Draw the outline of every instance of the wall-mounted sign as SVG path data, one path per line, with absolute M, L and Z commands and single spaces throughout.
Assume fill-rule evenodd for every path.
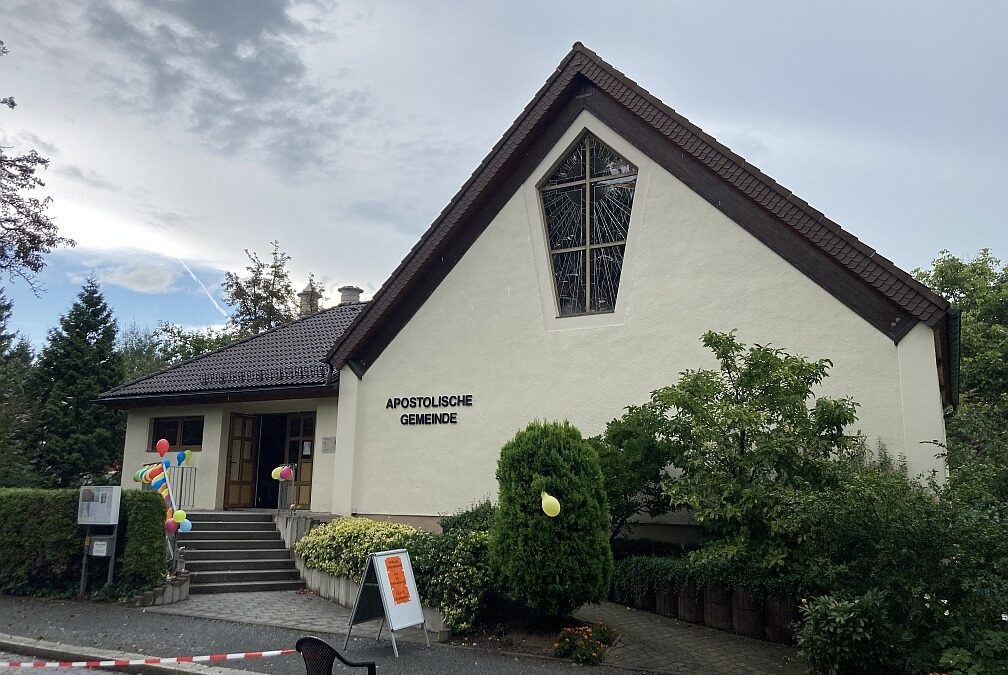
M 400 414 L 400 424 L 409 426 L 417 425 L 458 424 L 457 407 L 471 407 L 473 403 L 473 394 L 459 394 L 452 395 L 412 396 L 392 397 L 387 400 L 386 409 L 391 410 L 420 409 L 434 410 L 434 412 L 404 413 Z

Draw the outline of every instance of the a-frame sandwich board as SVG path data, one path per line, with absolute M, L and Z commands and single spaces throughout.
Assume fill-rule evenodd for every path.
M 380 638 L 382 628 L 388 623 L 395 657 L 399 656 L 395 636 L 395 631 L 414 626 L 422 626 L 427 646 L 430 647 L 424 616 L 408 552 L 404 549 L 369 554 L 362 575 L 359 589 L 349 621 L 348 630 L 344 645 L 346 650 L 353 625 L 380 618 L 382 622 L 376 640 Z

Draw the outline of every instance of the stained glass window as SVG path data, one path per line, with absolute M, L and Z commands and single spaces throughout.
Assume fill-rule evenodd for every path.
M 637 168 L 591 134 L 587 132 L 544 182 L 541 189 L 542 202 L 559 314 L 565 316 L 613 311 L 615 307 L 637 176 Z

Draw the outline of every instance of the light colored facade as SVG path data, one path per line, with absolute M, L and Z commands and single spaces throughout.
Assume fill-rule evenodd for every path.
M 451 512 L 496 493 L 495 469 L 500 447 L 532 419 L 569 419 L 586 435 L 597 434 L 628 405 L 644 402 L 654 389 L 674 383 L 684 369 L 716 366 L 699 339 L 705 330 L 736 331 L 743 343 L 771 344 L 814 359 L 829 358 L 834 364 L 818 395 L 851 396 L 859 404 L 857 429 L 906 458 L 912 474 L 945 473 L 932 441 L 944 441 L 943 410 L 950 402 L 946 305 L 836 226 L 829 231 L 852 249 L 844 266 L 830 257 L 838 247 L 766 230 L 769 216 L 732 206 L 709 176 L 673 172 L 679 158 L 634 128 L 627 101 L 608 97 L 616 84 L 661 110 L 660 105 L 617 79 L 623 76 L 578 45 L 462 191 L 370 303 L 344 332 L 325 359 L 339 375 L 328 379 L 332 396 L 267 400 L 160 407 L 133 401 L 127 428 L 124 485 L 133 466 L 152 458 L 152 419 L 166 416 L 203 415 L 203 445 L 193 462 L 198 474 L 196 507 L 217 508 L 227 505 L 229 450 L 234 442 L 234 416 L 315 412 L 309 508 L 319 513 L 360 514 L 415 520 Z M 615 305 L 605 312 L 561 317 L 540 186 L 587 132 L 634 165 L 636 180 Z M 465 239 L 465 209 L 492 203 L 491 215 Z M 412 397 L 459 405 L 402 407 L 400 400 Z M 894 281 L 882 281 L 857 255 L 881 265 Z M 444 416 L 441 424 L 411 424 L 415 414 Z M 546 131 L 529 121 L 541 107 L 552 126 Z M 514 160 L 506 154 L 536 142 L 540 149 Z M 802 214 L 815 211 L 797 199 Z M 579 99 L 588 102 L 567 115 Z M 771 227 L 788 228 L 786 218 Z M 259 477 L 273 466 L 258 466 Z

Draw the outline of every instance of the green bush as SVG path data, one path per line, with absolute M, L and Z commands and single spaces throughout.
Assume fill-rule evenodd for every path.
M 492 577 L 487 553 L 489 534 L 485 531 L 453 531 L 445 534 L 429 536 L 419 548 L 414 570 L 423 602 L 440 610 L 444 616 L 446 625 L 456 633 L 465 633 L 473 628 L 486 608 L 491 590 Z
M 571 424 L 533 422 L 502 448 L 496 474 L 499 485 L 499 513 L 491 531 L 490 542 L 491 561 L 504 595 L 534 613 L 549 615 L 567 615 L 585 602 L 601 602 L 607 594 L 612 570 L 612 556 L 609 544 L 609 516 L 598 457 L 595 451 Z M 541 507 L 542 490 L 559 499 L 561 510 L 555 519 L 545 515 Z
M 27 488 L 2 488 L 0 492 L 0 592 L 15 595 L 72 595 L 79 588 L 85 529 L 77 524 L 78 491 L 74 489 L 51 490 Z M 104 595 L 124 597 L 153 588 L 163 579 L 167 569 L 163 503 L 156 494 L 124 490 L 121 505 L 114 588 L 106 590 L 97 590 L 104 581 L 105 562 L 94 558 L 89 564 L 92 574 L 88 588 Z
M 476 532 L 489 532 L 497 513 L 497 508 L 490 500 L 486 499 L 473 505 L 469 508 L 450 515 L 444 516 L 439 519 L 439 524 L 444 534 Z
M 295 553 L 302 558 L 308 568 L 320 570 L 334 576 L 341 576 L 356 580 L 360 578 L 369 554 L 388 550 L 405 549 L 415 549 L 423 539 L 429 535 L 414 527 L 402 523 L 376 521 L 358 517 L 340 517 L 310 530 L 295 545 Z
M 386 550 L 405 549 L 409 550 L 416 583 L 423 603 L 441 611 L 449 628 L 460 633 L 471 630 L 486 607 L 491 586 L 491 576 L 487 554 L 488 536 L 486 531 L 467 531 L 462 527 L 450 527 L 448 534 L 432 535 L 405 524 L 375 521 L 357 517 L 343 517 L 312 529 L 295 544 L 294 550 L 304 561 L 308 568 L 320 570 L 331 575 L 359 579 L 369 554 Z
M 832 596 L 824 596 L 806 601 L 801 608 L 802 619 L 796 634 L 799 653 L 814 673 L 837 675 L 849 673 L 890 672 L 902 670 L 904 636 L 895 630 L 887 612 L 883 594 L 875 589 L 850 600 L 838 599 Z
M 115 594 L 119 597 L 129 597 L 149 590 L 161 584 L 164 580 L 167 569 L 167 547 L 164 528 L 165 508 L 163 499 L 153 491 L 127 490 L 122 493 L 122 509 L 125 513 L 125 522 L 120 522 L 119 556 L 116 563 L 115 580 Z

